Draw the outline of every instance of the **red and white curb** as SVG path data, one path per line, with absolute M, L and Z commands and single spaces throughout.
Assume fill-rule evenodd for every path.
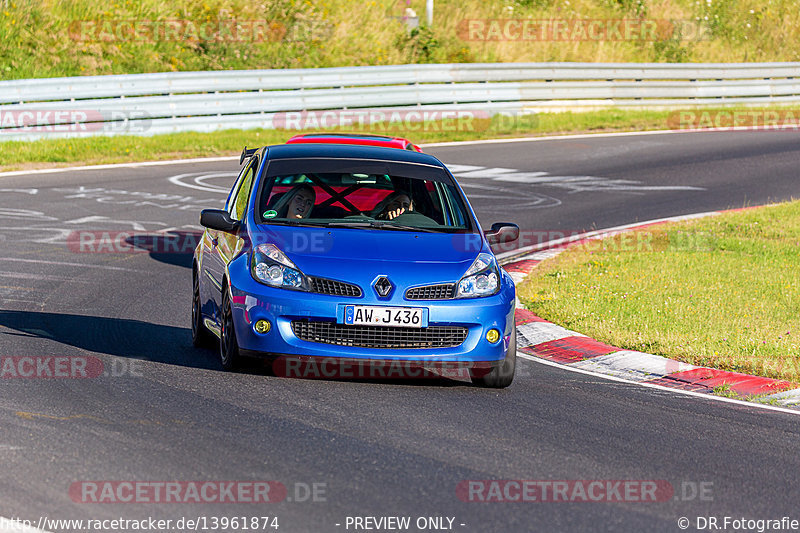
M 727 397 L 713 396 L 714 399 L 736 403 L 743 403 L 800 414 L 800 385 L 786 381 L 697 366 L 646 353 L 621 349 L 601 342 L 542 319 L 526 309 L 517 301 L 516 319 L 518 356 L 576 371 L 657 388 L 665 388 L 691 395 L 712 396 L 716 387 L 727 386 L 729 391 L 742 398 L 757 397 L 755 402 L 745 402 Z M 716 215 L 722 212 L 711 212 L 700 214 L 656 220 L 578 235 L 571 238 L 497 255 L 504 267 L 517 285 L 541 262 L 553 257 L 575 244 L 659 224 Z

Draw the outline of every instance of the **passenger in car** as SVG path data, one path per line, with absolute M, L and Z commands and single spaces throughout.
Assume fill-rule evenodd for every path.
M 289 192 L 285 193 L 275 205 L 275 210 L 280 218 L 299 219 L 309 218 L 316 199 L 316 194 L 312 186 L 308 184 L 301 184 L 292 188 Z

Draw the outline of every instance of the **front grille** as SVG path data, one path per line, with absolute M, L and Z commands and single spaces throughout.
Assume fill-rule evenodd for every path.
M 385 349 L 415 349 L 456 347 L 463 343 L 467 335 L 467 328 L 452 326 L 430 326 L 426 328 L 415 328 L 376 326 L 353 326 L 327 322 L 302 320 L 292 322 L 291 326 L 295 336 L 304 341 L 345 346 Z
M 308 277 L 311 287 L 311 291 L 317 293 L 336 296 L 355 297 L 360 297 L 362 294 L 360 287 L 356 285 L 339 281 L 310 276 Z
M 405 299 L 412 300 L 440 300 L 453 298 L 455 294 L 455 284 L 437 284 L 411 288 L 406 291 Z

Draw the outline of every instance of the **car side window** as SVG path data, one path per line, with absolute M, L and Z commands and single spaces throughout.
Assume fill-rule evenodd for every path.
M 257 166 L 257 160 L 253 160 L 253 162 L 248 166 L 239 182 L 238 189 L 232 200 L 229 212 L 234 220 L 242 220 L 244 216 L 252 189 L 255 173 Z
M 231 212 L 231 208 L 233 204 L 234 199 L 239 189 L 239 186 L 247 170 L 249 170 L 249 164 L 242 168 L 233 183 L 230 192 L 229 192 L 224 205 L 224 210 Z

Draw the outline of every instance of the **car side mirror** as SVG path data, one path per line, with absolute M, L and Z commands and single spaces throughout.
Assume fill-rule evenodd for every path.
M 499 222 L 492 225 L 491 230 L 484 232 L 486 238 L 490 245 L 506 243 L 516 241 L 519 237 L 520 230 L 518 225 L 511 223 L 507 223 Z
M 239 222 L 231 218 L 230 214 L 226 210 L 212 209 L 206 209 L 201 211 L 200 220 L 200 224 L 207 228 L 233 234 L 237 233 L 240 226 Z

